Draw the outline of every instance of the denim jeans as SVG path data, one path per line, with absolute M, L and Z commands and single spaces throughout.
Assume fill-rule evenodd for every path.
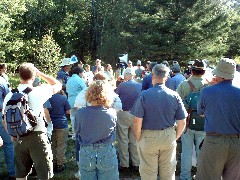
M 10 136 L 6 131 L 3 125 L 2 120 L 2 112 L 0 112 L 0 135 L 3 141 L 3 146 L 2 146 L 4 151 L 6 166 L 7 164 L 7 168 L 9 175 L 10 176 L 15 176 L 14 159 L 14 149 L 13 145 L 14 146 Z
M 182 134 L 181 139 L 182 145 L 181 164 L 181 168 L 180 179 L 183 180 L 192 180 L 191 174 L 192 164 L 193 146 L 195 143 L 196 156 L 198 160 L 200 150 L 199 147 L 200 143 L 201 143 L 205 136 L 205 132 L 203 131 L 197 131 L 189 129 L 188 129 L 186 133 Z
M 80 167 L 81 179 L 86 180 L 107 180 L 105 179 L 117 180 L 119 179 L 118 168 L 118 163 L 116 153 L 116 151 L 113 145 L 109 144 L 98 144 L 94 145 L 91 145 L 81 146 L 79 154 L 79 163 Z

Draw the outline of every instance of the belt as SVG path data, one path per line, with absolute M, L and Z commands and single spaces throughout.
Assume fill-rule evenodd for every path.
M 211 133 L 206 133 L 207 136 L 224 136 L 234 138 L 240 138 L 240 134 L 225 134 Z

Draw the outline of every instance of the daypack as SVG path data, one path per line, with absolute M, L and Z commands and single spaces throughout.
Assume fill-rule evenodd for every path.
M 187 129 L 188 128 L 192 130 L 200 131 L 204 131 L 204 117 L 197 114 L 197 107 L 201 89 L 207 86 L 208 85 L 204 85 L 198 90 L 196 89 L 192 82 L 188 80 L 187 82 L 188 82 L 191 89 L 191 91 L 188 95 L 183 101 L 184 104 L 186 109 L 187 109 L 188 115 L 186 121 L 186 131 Z
M 7 102 L 4 113 L 5 123 L 6 121 L 8 133 L 12 136 L 16 137 L 20 137 L 28 134 L 34 130 L 34 128 L 37 124 L 37 119 L 33 114 L 32 110 L 29 106 L 28 101 L 28 94 L 33 90 L 29 87 L 27 87 L 23 92 L 19 92 L 17 88 L 12 90 L 12 95 L 9 101 Z

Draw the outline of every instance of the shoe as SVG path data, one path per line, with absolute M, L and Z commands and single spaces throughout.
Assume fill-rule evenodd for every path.
M 135 171 L 139 172 L 139 166 L 132 166 L 132 169 Z
M 16 177 L 14 176 L 10 176 L 9 175 L 8 180 L 16 180 Z
M 118 166 L 118 170 L 122 172 L 128 172 L 129 170 L 129 168 L 128 167 Z
M 56 170 L 57 173 L 64 171 L 65 168 L 64 165 L 57 165 Z

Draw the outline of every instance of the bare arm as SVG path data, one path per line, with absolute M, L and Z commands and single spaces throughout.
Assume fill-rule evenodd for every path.
M 141 135 L 142 122 L 143 118 L 134 117 L 133 129 L 135 140 L 136 138 L 136 142 L 139 142 Z
M 184 119 L 182 120 L 178 120 L 176 121 L 177 125 L 176 130 L 176 139 L 180 138 L 180 137 L 184 130 L 186 124 L 186 120 Z
M 44 80 L 49 84 L 52 85 L 53 89 L 53 93 L 56 93 L 61 90 L 62 86 L 62 84 L 56 79 L 50 76 L 45 74 L 42 72 L 40 72 L 36 67 L 37 76 L 38 76 Z

